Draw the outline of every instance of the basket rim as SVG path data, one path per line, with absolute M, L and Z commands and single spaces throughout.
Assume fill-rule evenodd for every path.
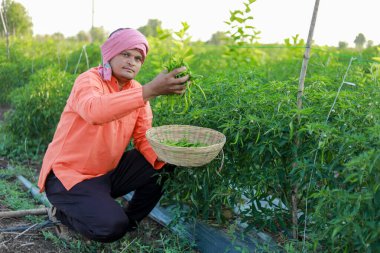
M 166 145 L 160 142 L 156 141 L 153 141 L 158 144 L 159 144 L 161 149 L 170 150 L 182 150 L 180 149 L 187 150 L 198 150 L 196 151 L 205 150 L 209 150 L 210 148 L 217 147 L 221 146 L 225 144 L 225 141 L 219 143 L 206 146 L 198 147 L 188 147 L 174 146 Z
M 185 127 L 196 128 L 210 130 L 214 132 L 217 132 L 222 134 L 222 133 L 214 129 L 206 127 L 198 126 L 194 125 L 182 124 L 165 124 L 167 125 L 153 126 L 146 131 L 151 131 L 153 129 L 169 127 Z

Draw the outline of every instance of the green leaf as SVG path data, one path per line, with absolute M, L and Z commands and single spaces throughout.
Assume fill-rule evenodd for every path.
M 333 231 L 331 237 L 331 238 L 334 242 L 335 236 L 345 227 L 341 226 L 336 226 Z

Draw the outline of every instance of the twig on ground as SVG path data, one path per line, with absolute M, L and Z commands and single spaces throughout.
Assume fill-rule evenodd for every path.
M 30 246 L 30 245 L 34 245 L 36 243 L 30 242 L 29 243 L 25 243 L 19 246 L 21 247 Z
M 15 237 L 14 239 L 16 239 L 24 234 L 36 226 L 40 224 L 35 224 L 31 226 Z

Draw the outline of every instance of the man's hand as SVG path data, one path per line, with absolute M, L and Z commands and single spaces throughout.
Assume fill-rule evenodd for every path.
M 183 94 L 186 89 L 186 85 L 182 84 L 188 80 L 189 76 L 187 75 L 183 77 L 177 78 L 176 79 L 176 75 L 186 70 L 186 67 L 181 67 L 174 70 L 168 73 L 166 69 L 158 75 L 150 82 L 144 85 L 143 86 L 143 98 L 145 102 L 151 99 L 161 95 L 176 94 Z

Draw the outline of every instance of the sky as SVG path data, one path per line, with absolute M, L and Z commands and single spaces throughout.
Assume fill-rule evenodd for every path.
M 223 22 L 228 20 L 230 16 L 230 10 L 244 10 L 243 0 L 137 0 L 133 1 L 125 0 L 13 0 L 24 6 L 32 20 L 34 34 L 51 34 L 59 32 L 67 36 L 74 36 L 80 31 L 89 31 L 93 23 L 95 27 L 102 27 L 109 32 L 121 27 L 138 28 L 147 24 L 149 19 L 157 19 L 162 21 L 162 28 L 178 31 L 181 27 L 181 22 L 186 22 L 190 25 L 189 32 L 193 40 L 201 40 L 205 41 L 211 38 L 212 34 L 218 31 L 228 31 L 228 26 Z M 347 42 L 350 46 L 354 46 L 354 40 L 359 33 L 363 33 L 367 40 L 372 40 L 376 46 L 380 43 L 380 0 L 320 0 L 318 14 L 313 39 L 315 44 L 337 46 L 340 41 Z M 251 14 L 254 18 L 250 24 L 256 27 L 261 33 L 258 42 L 263 43 L 283 43 L 284 39 L 297 35 L 307 41 L 315 0 L 258 0 L 251 5 L 252 10 Z

